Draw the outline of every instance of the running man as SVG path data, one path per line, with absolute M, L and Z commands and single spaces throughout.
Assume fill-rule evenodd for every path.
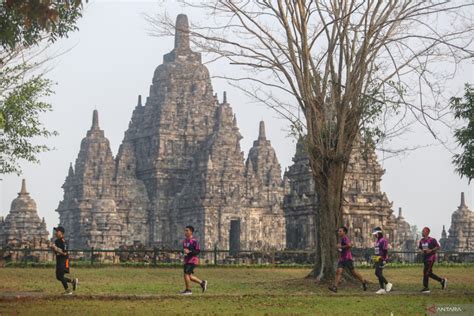
M 344 269 L 346 269 L 362 283 L 363 289 L 366 292 L 368 281 L 364 280 L 361 274 L 354 269 L 351 251 L 351 243 L 347 235 L 348 230 L 345 226 L 341 226 L 337 231 L 340 241 L 337 245 L 337 248 L 340 253 L 340 257 L 338 263 L 334 285 L 328 288 L 331 292 L 337 293 L 338 286 L 341 280 L 342 274 Z
M 393 285 L 387 281 L 383 274 L 383 270 L 388 259 L 388 241 L 383 237 L 383 233 L 381 227 L 377 227 L 373 229 L 373 234 L 376 238 L 376 242 L 374 252 L 374 256 L 373 258 L 375 270 L 375 274 L 379 280 L 380 289 L 374 293 L 378 294 L 385 294 L 391 291 Z
M 441 283 L 440 284 L 443 290 L 447 288 L 447 279 L 438 276 L 433 273 L 433 266 L 436 260 L 436 253 L 440 248 L 440 246 L 436 239 L 429 236 L 431 230 L 426 226 L 422 231 L 422 238 L 419 243 L 419 248 L 423 255 L 424 270 L 423 271 L 423 288 L 420 293 L 430 293 L 429 284 L 429 277 Z
M 205 280 L 202 281 L 193 275 L 195 267 L 199 262 L 198 255 L 200 252 L 200 246 L 197 240 L 193 238 L 194 228 L 193 226 L 186 226 L 184 234 L 185 234 L 185 238 L 183 242 L 184 262 L 184 272 L 185 290 L 179 293 L 185 295 L 192 295 L 191 286 L 191 282 L 194 282 L 200 285 L 203 293 L 207 290 L 207 281 Z
M 57 280 L 61 281 L 65 291 L 63 295 L 70 295 L 77 289 L 78 283 L 78 278 L 72 279 L 64 277 L 66 273 L 69 273 L 69 261 L 67 244 L 64 238 L 65 230 L 62 226 L 57 226 L 59 227 L 54 228 L 55 234 L 56 239 L 54 243 L 51 247 L 56 255 L 56 276 Z M 72 290 L 68 287 L 68 283 L 72 283 Z

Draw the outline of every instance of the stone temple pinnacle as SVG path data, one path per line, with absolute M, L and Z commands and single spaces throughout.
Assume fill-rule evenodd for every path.
M 24 179 L 22 179 L 21 192 L 20 190 L 19 196 L 22 195 L 28 195 L 28 193 L 26 189 L 26 180 Z
M 98 112 L 99 111 L 95 110 L 93 112 L 93 117 L 91 130 L 96 130 L 100 129 L 99 126 L 99 121 Z
M 462 207 L 466 207 L 465 198 L 464 192 L 461 192 L 461 200 L 460 205 L 461 209 Z
M 260 121 L 259 130 L 259 134 L 258 139 L 261 140 L 266 140 L 265 125 L 264 121 L 262 121 L 264 120 Z
M 176 21 L 175 34 L 175 47 L 173 47 L 177 50 L 189 50 L 190 48 L 189 29 L 189 25 L 187 16 L 184 14 L 179 14 L 177 17 Z

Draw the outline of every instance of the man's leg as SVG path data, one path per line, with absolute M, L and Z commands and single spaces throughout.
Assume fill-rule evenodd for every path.
M 58 268 L 56 268 L 56 276 L 57 280 L 59 280 L 62 284 L 65 290 L 69 289 L 68 288 L 68 281 L 70 284 L 71 280 L 69 279 L 64 277 L 65 271 L 64 273 L 64 269 Z
M 193 275 L 189 275 L 190 281 L 200 284 L 202 283 L 202 281 Z
M 428 261 L 424 261 L 423 278 L 423 286 L 425 289 L 428 288 L 429 284 L 429 276 L 431 272 L 430 269 L 430 263 Z
M 353 268 L 350 271 L 353 276 L 354 276 L 363 283 L 367 283 L 367 282 L 359 272 Z
M 388 282 L 384 276 L 383 275 L 383 269 L 381 266 L 380 262 L 377 262 L 375 268 L 375 274 L 377 277 L 379 282 L 380 288 L 384 289 L 385 288 L 385 284 L 388 284 Z
M 443 278 L 440 277 L 434 274 L 432 269 L 434 264 L 434 262 L 433 260 L 430 264 L 429 274 L 428 276 L 433 279 L 441 283 L 443 279 Z
M 336 273 L 334 284 L 334 286 L 338 286 L 341 280 L 343 271 L 343 268 L 337 268 Z
M 190 275 L 185 273 L 184 273 L 185 289 L 187 290 L 191 290 L 190 281 L 191 283 L 190 279 Z

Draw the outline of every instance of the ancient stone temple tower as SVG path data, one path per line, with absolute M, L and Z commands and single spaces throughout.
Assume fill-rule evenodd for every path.
M 349 229 L 349 234 L 354 247 L 373 247 L 372 229 L 377 226 L 382 227 L 386 235 L 397 249 L 411 249 L 414 245 L 413 237 L 410 232 L 409 225 L 404 219 L 400 211 L 398 218 L 393 215 L 392 204 L 388 199 L 385 193 L 381 192 L 380 183 L 384 171 L 378 163 L 375 151 L 369 148 L 364 151 L 360 142 L 358 146 L 354 147 L 348 167 L 344 184 L 343 219 L 345 224 Z M 289 193 L 285 196 L 284 205 L 287 229 L 287 247 L 291 249 L 298 249 L 313 248 L 315 243 L 315 217 L 318 199 L 315 193 L 315 186 L 309 165 L 309 161 L 302 139 L 297 143 L 297 150 L 293 159 L 293 163 L 286 174 L 290 183 Z
M 127 237 L 129 218 L 134 216 L 130 214 L 130 205 L 133 205 L 134 200 L 123 202 L 122 198 L 125 190 L 123 183 L 125 177 L 121 175 L 117 176 L 115 169 L 115 162 L 111 152 L 109 142 L 100 128 L 98 112 L 94 110 L 93 114 L 92 125 L 86 136 L 82 141 L 80 151 L 76 160 L 75 167 L 70 166 L 68 175 L 63 186 L 64 192 L 64 199 L 60 203 L 57 210 L 60 216 L 60 223 L 66 230 L 70 247 L 79 249 L 92 247 L 106 249 L 117 247 L 125 243 Z M 139 209 L 134 209 L 134 212 L 139 212 Z M 140 190 L 139 186 L 133 190 Z M 143 200 L 146 204 L 146 196 Z M 116 196 L 120 197 L 116 201 Z
M 32 199 L 26 188 L 26 182 L 23 178 L 22 183 L 21 190 L 18 194 L 18 197 L 12 201 L 10 211 L 5 219 L 0 218 L 0 247 L 9 246 L 16 248 L 22 248 L 26 247 L 38 249 L 48 247 L 48 238 L 49 236 L 44 219 L 40 219 L 38 215 L 36 202 Z
M 445 249 L 451 251 L 460 252 L 473 251 L 474 247 L 474 213 L 468 207 L 465 202 L 464 191 L 461 194 L 461 201 L 459 206 L 457 210 L 452 214 L 451 225 L 449 229 L 449 235 L 446 241 L 445 245 Z
M 441 237 L 439 240 L 440 245 L 442 249 L 442 250 L 446 250 L 447 237 L 447 233 L 445 227 L 445 225 L 443 225 L 443 227 Z
M 412 230 L 410 225 L 405 219 L 402 214 L 402 209 L 400 206 L 397 219 L 392 215 L 390 218 L 391 222 L 396 224 L 395 225 L 392 236 L 392 248 L 403 251 L 413 251 L 416 247 L 416 233 Z
M 305 150 L 302 138 L 296 145 L 296 152 L 293 158 L 293 165 L 291 165 L 285 175 L 289 182 L 289 192 L 285 195 L 283 204 L 286 221 L 286 238 L 287 248 L 292 249 L 305 249 L 314 247 L 315 243 L 315 229 L 316 211 L 318 199 L 315 190 L 314 180 L 312 178 L 312 173 L 310 169 L 308 156 Z
M 114 160 L 108 142 L 98 124 L 98 113 L 94 111 L 92 127 L 82 142 L 75 168 L 71 168 L 64 184 L 64 198 L 59 205 L 60 222 L 70 233 L 70 243 L 72 247 L 101 247 L 114 248 L 120 245 L 138 242 L 148 246 L 178 247 L 183 236 L 183 230 L 186 225 L 195 225 L 197 235 L 205 249 L 217 246 L 221 248 L 244 249 L 285 248 L 285 226 L 281 204 L 283 191 L 280 166 L 270 142 L 265 138 L 264 122 L 260 126 L 260 134 L 250 152 L 246 164 L 240 146 L 241 137 L 236 120 L 225 93 L 221 103 L 213 92 L 208 69 L 201 62 L 201 55 L 190 50 L 188 21 L 186 15 L 179 15 L 177 19 L 174 49 L 163 57 L 163 63 L 156 68 L 148 96 L 143 104 L 140 96 L 117 156 Z

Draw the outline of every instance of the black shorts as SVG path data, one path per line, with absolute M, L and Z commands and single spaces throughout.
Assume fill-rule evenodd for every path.
M 59 273 L 69 273 L 69 268 L 67 267 L 65 262 L 57 262 L 56 267 L 56 272 Z
M 343 268 L 350 270 L 354 270 L 353 261 L 351 260 L 344 260 L 346 261 L 342 261 L 338 262 L 337 268 L 340 268 L 345 269 Z
M 184 264 L 184 274 L 186 274 L 190 275 L 194 273 L 194 270 L 196 265 L 194 264 Z

